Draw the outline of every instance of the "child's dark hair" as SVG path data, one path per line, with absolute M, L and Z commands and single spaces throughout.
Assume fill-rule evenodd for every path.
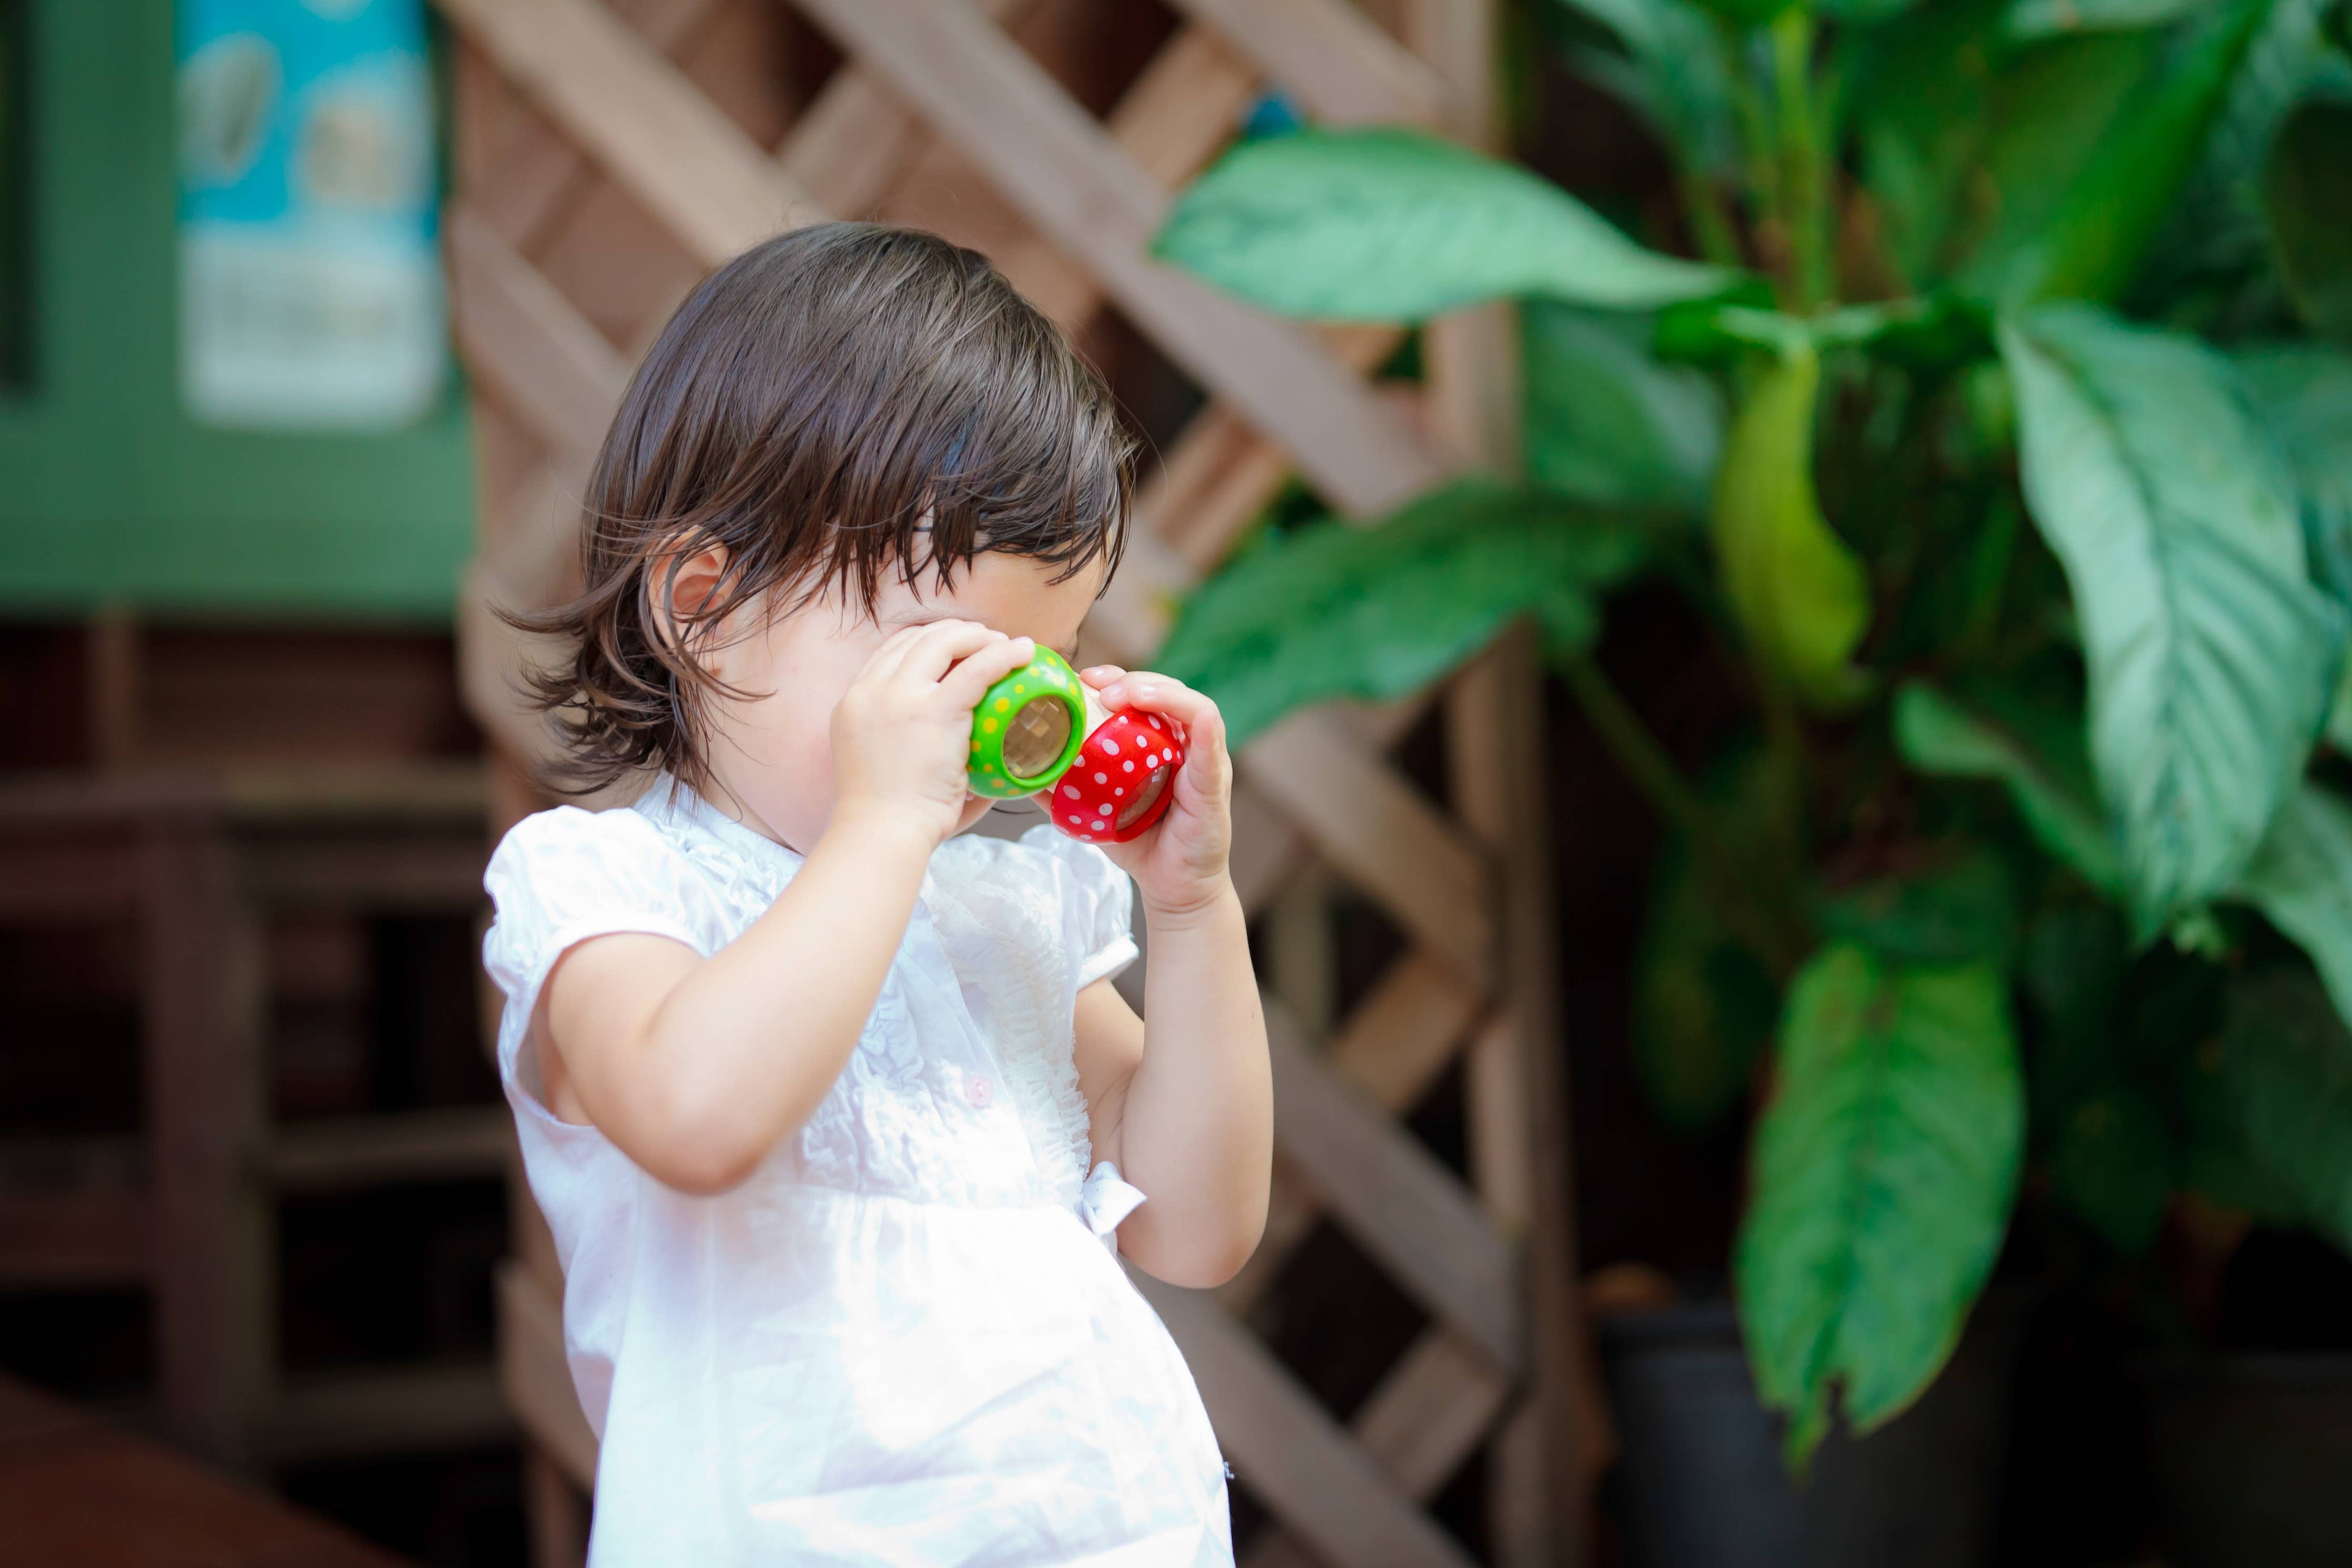
M 705 782 L 701 714 L 719 684 L 694 658 L 690 644 L 772 589 L 772 609 L 797 610 L 837 583 L 870 611 L 887 571 L 944 586 L 982 551 L 1027 555 L 1060 568 L 1058 581 L 1123 550 L 1131 484 L 1132 444 L 1118 424 L 1108 391 L 1055 327 L 980 255 L 927 233 L 871 224 L 835 222 L 764 241 L 717 271 L 677 310 L 635 374 L 595 463 L 584 507 L 584 592 L 571 604 L 514 624 L 572 642 L 571 662 L 533 675 L 533 695 L 564 730 L 571 755 L 558 771 L 564 787 L 591 791 L 643 766 L 663 765 L 691 784 Z M 726 547 L 729 563 L 719 588 L 681 628 L 659 614 L 680 563 L 711 543 Z

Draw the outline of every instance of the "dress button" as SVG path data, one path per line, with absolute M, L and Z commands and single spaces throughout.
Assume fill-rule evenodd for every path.
M 992 1100 L 992 1089 L 989 1079 L 982 1076 L 967 1074 L 965 1080 L 965 1095 L 970 1103 L 977 1109 L 986 1109 Z

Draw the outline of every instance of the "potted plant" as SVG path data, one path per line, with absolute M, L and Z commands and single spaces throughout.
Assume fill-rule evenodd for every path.
M 1643 245 L 1534 173 L 1405 130 L 1303 130 L 1242 142 L 1181 196 L 1157 245 L 1161 258 L 1286 315 L 1412 324 L 1487 300 L 1520 302 L 1526 398 L 1523 472 L 1464 478 L 1371 526 L 1276 526 L 1191 597 L 1161 659 L 1220 697 L 1237 739 L 1310 700 L 1393 697 L 1437 679 L 1513 617 L 1536 618 L 1560 680 L 1675 835 L 1660 864 L 1637 992 L 1641 1068 L 1664 1114 L 1691 1127 L 1740 1112 L 1760 1082 L 1747 1205 L 1731 1270 L 1748 1364 L 1800 1468 L 1839 1418 L 1865 1436 L 1911 1406 L 1951 1356 L 2029 1187 L 2123 1259 L 2148 1252 L 2180 1194 L 2352 1243 L 2352 704 L 2342 694 L 2352 599 L 2352 86 L 2341 14 L 2315 0 L 1545 0 L 1532 21 L 1578 73 L 1632 104 L 1670 153 L 1683 257 Z M 1737 650 L 1753 719 L 1749 738 L 1696 769 L 1678 766 L 1592 658 L 1612 592 L 1640 574 L 1675 584 Z

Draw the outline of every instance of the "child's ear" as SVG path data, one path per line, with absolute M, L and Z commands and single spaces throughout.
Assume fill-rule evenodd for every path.
M 650 582 L 653 612 L 660 621 L 664 639 L 675 647 L 683 646 L 694 618 L 710 603 L 722 583 L 730 557 L 726 546 L 713 543 L 691 552 L 681 551 L 655 561 Z

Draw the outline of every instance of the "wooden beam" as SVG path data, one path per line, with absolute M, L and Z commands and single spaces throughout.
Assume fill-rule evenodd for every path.
M 1296 712 L 1251 740 L 1237 758 L 1242 773 L 1283 808 L 1296 826 L 1344 877 L 1372 898 L 1419 943 L 1452 961 L 1464 976 L 1483 986 L 1492 971 L 1496 936 L 1488 874 L 1482 852 L 1370 748 L 1362 736 L 1328 709 Z
M 96 1289 L 149 1283 L 152 1267 L 152 1205 L 143 1183 L 114 1181 L 0 1185 L 0 1289 L 11 1291 Z
M 576 190 L 588 167 L 575 145 L 515 98 L 503 94 L 495 79 L 485 84 L 475 66 L 460 65 L 461 117 L 468 122 L 499 111 L 520 121 L 504 146 L 484 146 L 460 162 L 460 194 L 509 243 L 525 248 Z M 673 58 L 718 8 L 720 0 L 634 0 L 623 19 L 659 54 Z
M 1437 1494 L 1487 1434 L 1509 1401 L 1510 1388 L 1475 1352 L 1442 1327 L 1426 1331 L 1391 1369 L 1349 1422 L 1349 1431 L 1381 1471 L 1408 1495 L 1423 1503 Z M 1323 1568 L 1312 1552 L 1292 1535 L 1275 1531 L 1260 1538 L 1244 1555 L 1241 1568 Z
M 1148 258 L 1147 248 L 1167 208 L 1166 192 L 1024 53 L 966 6 L 920 0 L 802 0 L 803 8 L 926 114 L 1053 243 L 1093 269 L 1125 312 L 1199 381 L 1240 409 L 1289 450 L 1319 489 L 1350 512 L 1382 512 L 1436 482 L 1446 468 L 1397 414 L 1319 348 L 1304 330 L 1241 303 Z
M 1253 1337 L 1204 1295 L 1174 1289 L 1131 1269 L 1134 1280 L 1181 1346 L 1223 1448 L 1243 1480 L 1283 1522 L 1329 1563 L 1391 1568 L 1471 1568 L 1473 1559 L 1381 1474 L 1375 1463 Z
M 1367 1092 L 1393 1116 L 1412 1108 L 1453 1058 L 1479 1011 L 1480 998 L 1443 963 L 1411 951 L 1391 967 L 1352 1013 L 1326 1051 L 1332 1068 Z M 1219 1299 L 1236 1313 L 1245 1312 L 1279 1275 L 1290 1254 L 1306 1239 L 1327 1205 L 1321 1189 L 1291 1161 L 1276 1161 L 1265 1228 L 1258 1247 L 1238 1273 L 1217 1290 Z
M 1445 115 L 1446 87 L 1440 77 L 1347 0 L 1175 0 L 1181 10 L 1221 31 L 1288 91 L 1314 120 L 1332 124 L 1385 123 L 1435 124 Z
M 142 931 L 142 1067 L 150 1137 L 161 1399 L 167 1428 L 181 1444 L 218 1461 L 239 1462 L 248 1454 L 252 1420 L 273 1384 L 273 1215 L 247 1169 L 265 1120 L 263 940 L 257 912 L 242 894 L 228 846 L 205 824 L 182 820 L 158 824 L 148 845 L 148 894 Z
M 568 481 L 582 489 L 628 382 L 631 365 L 558 289 L 515 250 L 468 205 L 459 204 L 448 217 L 448 247 L 455 332 L 469 370 L 551 449 Z
M 853 58 L 847 58 L 795 122 L 777 155 L 783 169 L 820 206 L 845 217 L 868 216 L 917 159 L 931 137 L 923 123 L 891 89 Z M 982 16 L 1002 26 L 1011 26 L 1036 6 L 1037 0 L 968 0 Z
M 82 923 L 126 915 L 138 908 L 142 882 L 140 851 L 117 835 L 68 837 L 58 825 L 17 819 L 0 798 L 0 920 L 14 927 Z
M 1416 1104 L 1457 1050 L 1478 1014 L 1481 996 L 1447 966 L 1423 952 L 1413 950 L 1395 962 L 1352 1013 L 1328 1049 L 1334 1068 L 1393 1113 L 1402 1113 Z
M 367 837 L 312 834 L 256 839 L 239 846 L 245 878 L 254 898 L 272 908 L 362 910 L 382 913 L 467 913 L 485 903 L 481 877 L 491 848 L 478 831 L 462 836 L 389 835 Z
M 1499 977 L 1505 1007 L 1468 1059 L 1471 1131 L 1487 1146 L 1472 1153 L 1491 1211 L 1522 1228 L 1532 1395 L 1513 1432 L 1496 1450 L 1498 1560 L 1507 1568 L 1589 1562 L 1591 1494 L 1600 1456 L 1612 1445 L 1612 1425 L 1579 1290 L 1570 1099 L 1557 994 L 1545 771 L 1542 668 L 1532 626 L 1522 624 L 1471 665 L 1454 684 L 1447 717 L 1456 797 L 1470 826 L 1498 854 L 1499 903 L 1507 941 Z
M 823 213 L 786 173 L 661 54 L 596 0 L 435 0 L 444 12 L 635 201 L 664 224 L 705 267 L 716 267 L 763 238 L 821 218 Z
M 1258 90 L 1259 72 L 1208 27 L 1190 26 L 1181 29 L 1122 95 L 1104 123 L 1111 137 L 1160 186 L 1172 189 L 1191 180 L 1232 137 Z M 1034 231 L 995 258 L 1001 271 L 1075 337 L 1082 336 L 1105 302 L 1105 289 L 1097 278 L 1074 263 L 1062 249 Z
M 502 1396 L 498 1369 L 488 1360 L 450 1364 L 379 1367 L 308 1377 L 289 1384 L 260 1413 L 253 1447 L 262 1458 L 275 1464 L 488 1446 L 512 1438 L 516 1423 Z
M 261 1175 L 279 1191 L 320 1192 L 415 1182 L 497 1177 L 503 1171 L 512 1130 L 511 1113 L 501 1106 L 453 1108 L 375 1115 L 337 1117 L 282 1124 L 276 1130 L 261 1164 Z
M 1517 1268 L 1511 1250 L 1465 1189 L 1372 1098 L 1345 1082 L 1306 1050 L 1277 1005 L 1265 1001 L 1276 1113 L 1277 1146 L 1317 1183 L 1337 1220 L 1423 1304 L 1459 1331 L 1499 1368 L 1516 1373 L 1523 1357 Z

